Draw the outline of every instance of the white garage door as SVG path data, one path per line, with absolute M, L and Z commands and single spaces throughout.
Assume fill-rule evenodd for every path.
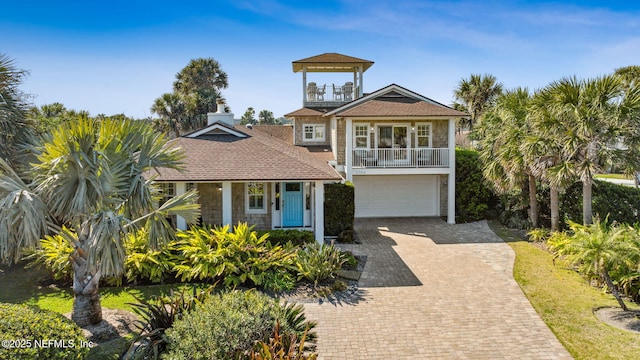
M 353 180 L 355 187 L 355 217 L 398 217 L 421 216 L 439 216 L 439 190 L 438 177 L 433 175 L 376 175 L 374 176 L 354 176 Z

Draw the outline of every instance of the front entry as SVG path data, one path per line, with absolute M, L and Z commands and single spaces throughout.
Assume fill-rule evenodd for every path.
M 284 183 L 282 194 L 282 208 L 283 212 L 282 225 L 284 227 L 302 227 L 304 219 L 303 194 L 303 188 L 302 183 L 298 182 L 293 183 Z

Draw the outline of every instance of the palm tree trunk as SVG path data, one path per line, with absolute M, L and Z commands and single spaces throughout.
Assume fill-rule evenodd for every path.
M 550 202 L 551 230 L 555 232 L 559 230 L 559 190 L 557 186 L 551 185 L 550 190 Z
M 603 267 L 603 271 L 602 274 L 606 284 L 621 307 L 624 311 L 628 311 L 627 307 L 623 301 L 619 293 L 613 283 L 606 268 L 607 267 Z
M 583 225 L 588 225 L 592 224 L 592 184 L 593 180 L 590 176 L 589 178 L 583 181 Z
M 529 186 L 529 190 L 530 212 L 530 220 L 533 228 L 538 228 L 538 212 L 537 195 L 536 180 L 533 175 L 529 174 L 528 176 Z
M 99 323 L 102 319 L 102 314 L 98 287 L 101 275 L 99 269 L 91 269 L 87 261 L 86 253 L 81 247 L 77 247 L 75 252 L 70 256 L 74 272 L 73 275 L 73 284 L 74 298 L 72 314 L 72 320 L 82 327 Z

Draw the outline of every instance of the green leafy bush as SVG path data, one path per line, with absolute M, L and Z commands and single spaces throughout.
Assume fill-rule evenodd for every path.
M 234 291 L 221 294 L 213 295 L 195 310 L 185 314 L 183 318 L 175 321 L 172 328 L 167 330 L 166 334 L 169 344 L 166 358 L 175 359 L 228 359 L 247 358 L 256 341 L 267 341 L 273 330 L 277 320 L 277 312 L 278 304 L 275 300 L 263 294 L 253 291 Z
M 41 239 L 39 248 L 29 250 L 25 259 L 31 263 L 27 267 L 43 267 L 49 270 L 55 280 L 71 280 L 72 276 L 72 267 L 68 257 L 75 251 L 71 242 L 77 238 L 69 229 L 63 228 L 60 234 L 52 236 L 48 235 Z
M 168 296 L 154 296 L 150 300 L 146 300 L 136 297 L 137 303 L 129 303 L 134 311 L 141 319 L 137 325 L 140 331 L 139 334 L 132 344 L 127 355 L 127 359 L 142 359 L 157 358 L 158 354 L 162 353 L 166 350 L 167 343 L 165 335 L 165 331 L 173 326 L 174 322 L 185 314 L 191 311 L 204 302 L 211 294 L 213 287 L 198 291 L 194 287 L 192 296 L 187 295 L 185 289 L 175 294 L 173 292 Z
M 341 269 L 343 264 L 347 261 L 346 257 L 336 248 L 332 245 L 321 245 L 313 243 L 298 251 L 296 265 L 299 279 L 305 279 L 314 283 L 315 287 L 320 282 L 335 277 L 336 273 Z
M 325 217 L 324 221 L 325 235 L 332 236 L 338 236 L 339 241 L 349 242 L 353 242 L 353 236 L 355 209 L 355 191 L 353 183 L 348 181 L 343 184 L 339 183 L 325 184 L 325 194 L 324 211 Z
M 257 231 L 257 237 L 261 237 L 268 233 L 267 241 L 273 245 L 285 245 L 288 243 L 295 246 L 301 246 L 315 241 L 315 237 L 313 232 L 304 230 L 290 229 L 275 229 L 273 230 L 263 230 Z
M 90 349 L 88 340 L 84 337 L 80 328 L 70 320 L 59 314 L 50 311 L 42 310 L 25 305 L 0 303 L 0 339 L 12 341 L 0 350 L 0 357 L 4 359 L 84 359 L 88 353 Z M 51 340 L 56 342 L 42 343 L 43 340 Z
M 159 283 L 172 276 L 174 265 L 172 256 L 167 246 L 160 249 L 154 250 L 150 248 L 148 238 L 148 233 L 143 229 L 140 231 L 129 233 L 125 244 L 126 255 L 125 264 L 126 271 L 125 276 L 128 282 L 132 283 L 147 280 L 155 283 Z
M 477 151 L 466 149 L 456 149 L 456 198 L 455 202 L 456 218 L 456 222 L 466 222 L 486 219 L 487 211 L 495 206 L 496 201 L 496 197 L 486 184 L 482 171 L 482 166 Z
M 256 232 L 245 223 L 239 223 L 231 233 L 228 226 L 210 229 L 204 228 L 197 228 L 178 234 L 180 240 L 175 245 L 177 257 L 175 269 L 182 280 L 190 280 L 195 279 L 206 280 L 221 279 L 226 287 L 233 287 L 244 285 L 262 286 L 267 279 L 272 280 L 279 274 L 283 274 L 293 269 L 293 262 L 296 254 L 292 245 L 272 245 L 267 241 L 267 235 L 258 237 Z

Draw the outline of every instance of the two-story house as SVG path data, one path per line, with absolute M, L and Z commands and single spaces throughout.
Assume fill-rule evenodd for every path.
M 356 217 L 413 216 L 446 216 L 449 223 L 455 222 L 455 122 L 465 114 L 400 86 L 393 84 L 367 94 L 363 92 L 363 73 L 374 64 L 370 61 L 334 53 L 327 53 L 293 62 L 293 71 L 302 73 L 303 107 L 284 116 L 294 119 L 294 145 L 304 147 L 314 147 L 323 146 L 331 149 L 334 158 L 331 163 L 344 178 L 353 182 L 355 186 Z M 344 74 L 347 81 L 336 86 L 335 74 Z M 321 83 L 327 73 L 331 73 L 334 84 Z
M 312 230 L 318 242 L 324 240 L 324 184 L 348 180 L 355 184 L 356 217 L 407 216 L 446 216 L 449 223 L 454 223 L 455 166 L 455 120 L 466 115 L 398 85 L 393 84 L 368 94 L 363 93 L 363 74 L 374 62 L 338 54 L 324 54 L 293 62 L 293 71 L 302 73 L 303 107 L 284 116 L 294 119 L 294 126 L 234 126 L 233 114 L 224 112 L 224 105 L 219 103 L 217 112 L 208 114 L 208 125 L 204 128 L 173 140 L 171 145 L 181 147 L 185 154 L 183 171 L 160 169 L 155 177 L 162 185 L 165 199 L 195 187 L 199 192 L 202 211 L 201 222 L 209 224 L 234 224 L 244 220 L 259 229 L 294 228 Z M 187 228 L 184 220 L 178 217 L 175 221 L 178 228 Z M 328 75 L 334 83 L 321 83 Z

